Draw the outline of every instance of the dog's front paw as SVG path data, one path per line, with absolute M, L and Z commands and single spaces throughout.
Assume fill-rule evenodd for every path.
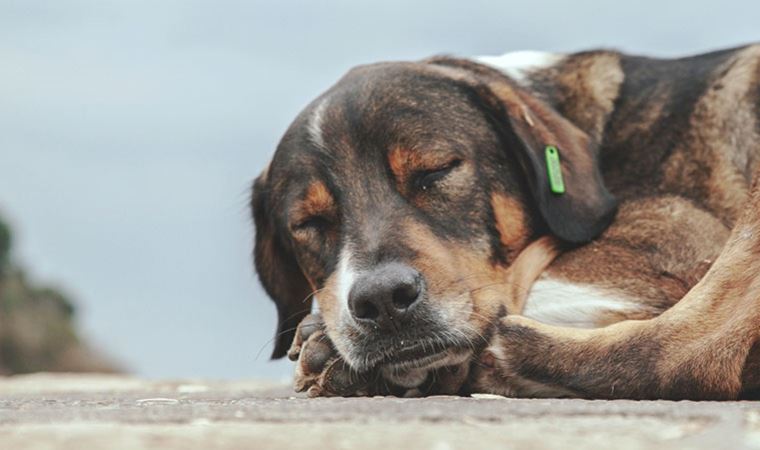
M 402 397 L 415 397 L 438 394 L 456 394 L 466 381 L 469 371 L 469 360 L 460 361 L 451 366 L 432 369 L 421 369 L 392 370 L 388 367 L 378 367 L 365 372 L 357 372 L 341 357 L 327 334 L 322 318 L 317 314 L 309 314 L 299 325 L 293 342 L 288 352 L 289 359 L 296 362 L 294 381 L 294 387 L 297 392 L 307 392 L 309 397 L 332 396 L 357 396 L 390 395 Z
M 497 335 L 492 338 L 488 347 L 481 352 L 477 359 L 473 360 L 470 375 L 469 385 L 471 393 L 496 394 L 511 397 L 519 397 L 519 376 L 514 369 L 511 360 L 512 355 L 509 351 L 509 345 L 502 337 Z
M 341 358 L 327 334 L 321 316 L 317 314 L 309 314 L 299 325 L 292 345 L 288 352 L 289 359 L 296 362 L 296 366 L 294 378 L 294 387 L 297 392 L 302 392 L 306 391 L 309 397 L 330 396 L 355 396 L 370 395 L 370 382 L 372 374 L 356 372 Z

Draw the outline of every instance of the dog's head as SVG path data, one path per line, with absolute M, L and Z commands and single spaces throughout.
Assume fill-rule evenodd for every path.
M 550 234 L 567 243 L 584 243 L 599 234 L 612 220 L 616 203 L 604 187 L 598 167 L 595 147 L 587 135 L 548 105 L 499 72 L 465 60 L 439 58 L 417 63 L 386 63 L 357 67 L 311 104 L 295 120 L 282 139 L 268 168 L 254 183 L 252 205 L 256 228 L 255 262 L 262 283 L 277 305 L 279 318 L 274 357 L 284 356 L 298 322 L 308 313 L 316 297 L 330 337 L 345 360 L 358 370 L 378 365 L 393 367 L 429 366 L 481 342 L 488 326 L 504 309 L 505 273 L 522 249 L 539 235 Z M 554 194 L 550 188 L 543 151 L 550 145 L 559 148 L 566 193 Z

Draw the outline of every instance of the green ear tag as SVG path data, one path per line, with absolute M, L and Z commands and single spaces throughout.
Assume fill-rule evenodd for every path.
M 565 193 L 565 188 L 561 169 L 559 153 L 558 149 L 554 146 L 546 146 L 545 150 L 545 154 L 548 178 L 551 191 L 556 194 L 561 194 Z

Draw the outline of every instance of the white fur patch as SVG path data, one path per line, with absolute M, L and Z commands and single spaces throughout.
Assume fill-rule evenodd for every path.
M 337 270 L 337 295 L 340 306 L 346 317 L 351 317 L 349 306 L 349 294 L 356 278 L 356 273 L 351 267 L 350 259 L 351 259 L 350 245 L 346 245 L 342 250 L 339 258 Z
M 621 313 L 633 311 L 640 308 L 632 301 L 618 294 L 610 294 L 594 286 L 578 284 L 544 278 L 537 281 L 531 289 L 522 315 L 546 324 L 585 328 L 594 328 L 605 313 Z
M 523 83 L 527 75 L 536 70 L 550 67 L 561 61 L 565 56 L 561 54 L 537 51 L 518 51 L 508 53 L 498 56 L 479 56 L 474 58 L 475 61 L 492 67 L 504 73 L 511 78 L 519 83 Z
M 324 99 L 316 106 L 308 120 L 307 127 L 309 137 L 314 144 L 321 148 L 325 148 L 325 144 L 323 136 L 322 127 L 324 119 L 324 114 L 328 103 L 326 99 Z

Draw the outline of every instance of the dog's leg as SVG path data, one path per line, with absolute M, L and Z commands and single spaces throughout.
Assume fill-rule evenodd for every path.
M 502 320 L 498 333 L 473 370 L 473 386 L 475 390 L 505 393 L 512 395 L 535 395 L 563 393 L 585 397 L 612 398 L 734 399 L 744 390 L 755 388 L 745 384 L 759 381 L 757 376 L 744 370 L 760 366 L 747 358 L 760 333 L 760 189 L 756 180 L 743 215 L 739 220 L 719 257 L 704 277 L 681 301 L 661 315 L 649 320 L 625 321 L 603 328 L 587 330 L 553 327 L 515 315 Z

